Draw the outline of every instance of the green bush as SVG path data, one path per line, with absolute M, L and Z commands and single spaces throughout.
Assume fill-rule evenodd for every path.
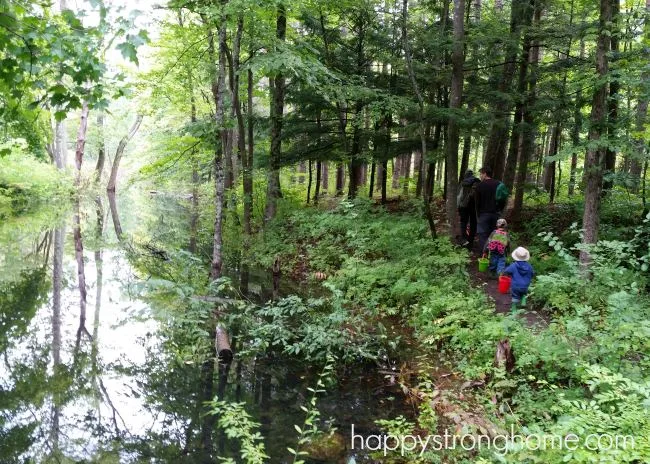
M 10 153 L 0 157 L 0 218 L 5 218 L 23 212 L 36 206 L 37 204 L 63 197 L 68 197 L 72 191 L 71 187 L 72 183 L 68 177 L 62 174 L 53 166 L 38 160 L 29 154 L 25 152 L 26 144 L 18 140 L 11 143 L 0 144 L 0 149 L 9 149 Z

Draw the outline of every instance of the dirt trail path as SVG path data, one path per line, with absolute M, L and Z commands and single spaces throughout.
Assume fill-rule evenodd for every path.
M 506 314 L 510 312 L 511 304 L 511 298 L 510 293 L 504 294 L 500 293 L 498 289 L 498 279 L 490 279 L 487 272 L 479 272 L 478 267 L 477 260 L 479 256 L 475 253 L 472 253 L 467 268 L 470 275 L 472 284 L 481 289 L 494 301 L 496 313 Z M 520 313 L 520 317 L 526 320 L 526 325 L 530 328 L 544 328 L 548 326 L 550 321 L 542 314 L 532 308 L 529 301 L 528 306 L 524 312 Z

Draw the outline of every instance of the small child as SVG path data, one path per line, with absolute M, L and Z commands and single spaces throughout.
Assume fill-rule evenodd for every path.
M 496 222 L 497 229 L 492 232 L 488 238 L 483 251 L 484 257 L 489 250 L 490 258 L 489 271 L 494 275 L 498 275 L 502 273 L 505 267 L 505 254 L 509 248 L 510 242 L 508 232 L 506 231 L 507 223 L 505 219 L 498 219 L 497 224 Z
M 523 308 L 526 304 L 526 296 L 531 282 L 534 275 L 534 270 L 528 262 L 530 258 L 530 254 L 528 250 L 522 247 L 519 247 L 513 251 L 511 255 L 515 261 L 505 269 L 503 273 L 512 276 L 511 289 L 512 302 L 511 311 L 515 311 L 520 303 Z

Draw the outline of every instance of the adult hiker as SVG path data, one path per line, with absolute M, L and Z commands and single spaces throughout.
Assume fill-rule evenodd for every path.
M 476 207 L 474 199 L 474 187 L 481 181 L 475 177 L 473 171 L 468 169 L 465 173 L 464 177 L 460 184 L 457 200 L 457 207 L 460 218 L 461 242 L 463 247 L 467 247 L 471 250 L 476 235 L 477 227 Z M 467 229 L 469 223 L 469 233 Z
M 483 250 L 489 236 L 496 227 L 496 223 L 499 217 L 497 202 L 496 197 L 496 192 L 500 182 L 492 178 L 492 171 L 490 167 L 482 167 L 479 172 L 481 181 L 475 186 L 474 199 L 476 207 L 477 221 L 477 231 L 479 238 L 479 249 Z

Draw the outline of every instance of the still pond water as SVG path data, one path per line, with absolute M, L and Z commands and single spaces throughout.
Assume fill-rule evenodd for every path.
M 149 299 L 141 299 L 141 289 L 148 276 L 134 264 L 128 243 L 154 244 L 152 254 L 184 250 L 199 256 L 210 252 L 197 245 L 197 236 L 209 237 L 210 230 L 197 230 L 196 207 L 190 199 L 133 191 L 110 203 L 106 197 L 82 199 L 78 211 L 74 205 L 49 206 L 0 224 L 0 397 L 0 462 L 203 463 L 220 462 L 223 457 L 236 456 L 237 448 L 215 429 L 206 438 L 203 402 L 218 391 L 227 401 L 244 402 L 246 410 L 260 424 L 270 463 L 292 462 L 285 448 L 296 446 L 297 436 L 294 426 L 304 419 L 300 406 L 306 403 L 315 374 L 303 366 L 269 360 L 253 364 L 235 357 L 227 379 L 216 380 L 212 395 L 206 389 L 201 366 L 179 363 L 166 350 L 168 316 Z M 319 402 L 320 414 L 339 430 L 339 442 L 349 444 L 350 425 L 355 423 L 355 432 L 370 433 L 378 431 L 373 420 L 409 413 L 399 395 L 376 366 L 363 366 L 347 372 L 337 372 L 339 381 Z M 332 452 L 313 456 L 312 462 L 373 462 L 371 458 L 340 446 Z M 265 299 L 271 283 L 264 277 L 251 277 L 252 297 Z M 79 274 L 81 256 L 87 295 L 83 295 Z M 204 452 L 206 440 L 210 442 L 211 453 Z

